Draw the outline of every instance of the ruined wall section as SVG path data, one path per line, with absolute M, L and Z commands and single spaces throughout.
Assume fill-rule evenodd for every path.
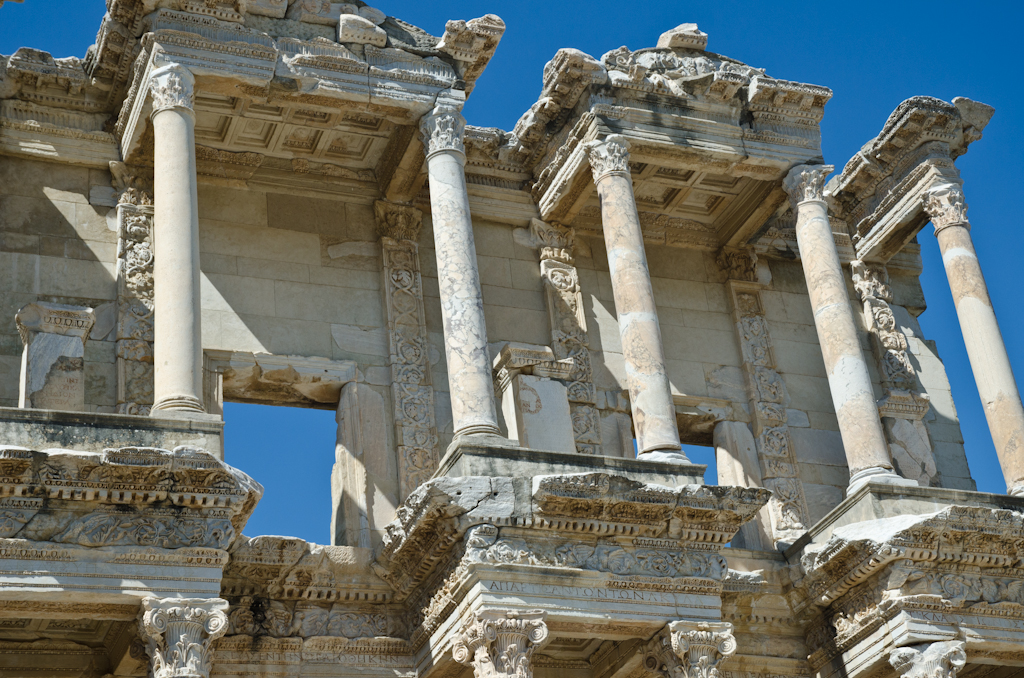
M 0 160 L 0 319 L 0 406 L 17 407 L 22 345 L 14 319 L 19 307 L 39 301 L 96 308 L 96 321 L 85 347 L 85 407 L 86 411 L 115 412 L 117 383 L 115 356 L 117 230 L 110 173 L 71 165 L 2 156 Z

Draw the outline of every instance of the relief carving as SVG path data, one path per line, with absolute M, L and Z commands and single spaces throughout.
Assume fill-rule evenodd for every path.
M 743 366 L 762 481 L 773 493 L 769 506 L 773 542 L 791 542 L 807 528 L 807 507 L 798 475 L 795 454 L 791 446 L 786 407 L 787 396 L 784 382 L 776 370 L 769 329 L 760 295 L 760 287 L 755 281 L 756 257 L 752 252 L 723 250 L 719 256 L 719 264 L 728 277 L 727 286 L 731 294 L 734 319 L 743 358 Z
M 142 612 L 139 624 L 139 635 L 147 641 L 146 649 L 151 661 L 152 678 L 209 678 L 212 665 L 212 643 L 226 633 L 228 626 L 226 613 L 227 602 L 220 599 L 191 599 L 187 598 L 163 599 L 148 597 L 142 600 Z
M 428 158 L 435 153 L 445 151 L 452 151 L 465 155 L 464 137 L 466 122 L 460 111 L 452 106 L 440 105 L 422 118 L 420 128 Z
M 647 644 L 644 653 L 644 666 L 648 670 L 668 678 L 719 678 L 719 666 L 737 651 L 737 647 L 732 624 L 727 622 L 705 622 L 676 621 L 669 624 Z
M 464 624 L 452 647 L 452 656 L 455 661 L 473 667 L 475 678 L 533 678 L 531 659 L 536 649 L 542 646 L 548 638 L 548 630 L 544 621 L 546 613 L 539 610 L 525 612 L 486 609 L 475 612 Z
M 430 379 L 430 368 L 417 240 L 422 224 L 422 212 L 415 208 L 377 201 L 374 208 L 383 256 L 383 283 L 391 354 L 392 390 L 396 436 L 399 458 L 400 499 L 404 499 L 419 485 L 432 475 L 438 464 L 437 437 L 434 410 L 434 397 Z

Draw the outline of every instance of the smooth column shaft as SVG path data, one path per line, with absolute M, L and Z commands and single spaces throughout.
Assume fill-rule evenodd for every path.
M 970 362 L 993 440 L 1010 494 L 1024 494 L 1024 409 L 1006 349 L 967 225 L 954 225 L 937 230 L 936 234 Z
M 632 411 L 639 452 L 681 449 L 665 356 L 639 219 L 630 178 L 626 173 L 612 172 L 598 179 L 597 186 L 601 206 L 602 220 L 616 311 L 618 318 Z
M 798 245 L 830 388 L 851 476 L 869 469 L 884 469 L 891 472 L 892 467 L 867 364 L 861 349 L 854 314 L 827 213 L 826 203 L 822 200 L 808 200 L 799 203 L 796 230 Z
M 428 171 L 432 220 L 435 244 L 449 384 L 455 435 L 486 433 L 499 435 L 490 360 L 487 345 L 487 335 L 472 224 L 464 174 L 465 155 L 457 151 L 440 151 L 428 156 Z
M 154 321 L 154 348 L 155 366 L 153 410 L 170 409 L 202 411 L 202 364 L 198 214 L 194 130 L 194 116 L 191 110 L 181 107 L 167 107 L 153 114 L 154 140 L 154 299 L 156 310 Z

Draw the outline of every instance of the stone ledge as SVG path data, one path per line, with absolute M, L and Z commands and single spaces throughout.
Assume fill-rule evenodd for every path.
M 59 448 L 101 453 L 106 448 L 131 447 L 151 447 L 171 449 L 181 444 L 205 449 L 218 458 L 223 458 L 223 421 L 211 414 L 189 417 L 157 417 L 102 413 L 10 408 L 0 408 L 0 444 L 36 449 Z
M 702 485 L 706 465 L 653 462 L 632 459 L 537 450 L 518 447 L 508 441 L 495 436 L 456 438 L 441 461 L 434 477 L 461 477 L 468 476 L 517 477 L 600 472 L 643 483 L 676 487 L 686 485 Z
M 937 512 L 952 505 L 984 508 L 1003 509 L 1024 512 L 1024 497 L 943 488 L 902 486 L 868 482 L 846 498 L 785 551 L 785 556 L 791 563 L 799 560 L 801 552 L 810 544 L 827 542 L 837 528 L 855 523 L 904 515 L 923 515 Z

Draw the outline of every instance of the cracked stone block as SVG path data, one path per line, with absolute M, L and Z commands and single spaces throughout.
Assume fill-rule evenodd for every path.
M 16 321 L 24 346 L 20 385 L 19 406 L 23 408 L 75 411 L 85 411 L 84 348 L 96 318 L 92 308 L 48 303 L 31 303 L 20 309 L 16 316 Z

